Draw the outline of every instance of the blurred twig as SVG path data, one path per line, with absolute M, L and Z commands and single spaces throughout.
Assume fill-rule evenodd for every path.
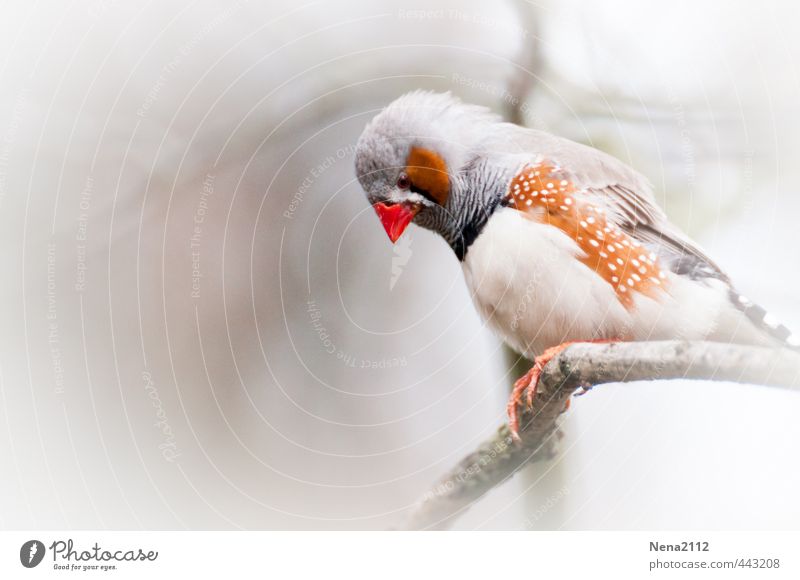
M 509 96 L 505 101 L 507 121 L 525 126 L 525 107 L 528 99 L 541 78 L 543 73 L 544 63 L 541 49 L 540 20 L 539 16 L 536 12 L 536 4 L 527 2 L 518 2 L 514 4 L 519 14 L 520 21 L 528 33 L 521 49 L 518 59 L 518 66 L 514 70 L 508 82 L 507 92 Z
M 725 381 L 784 387 L 800 390 L 800 354 L 792 351 L 707 342 L 664 341 L 601 344 L 583 343 L 570 346 L 547 365 L 541 377 L 532 409 L 525 411 L 522 416 L 521 444 L 512 443 L 507 426 L 500 427 L 494 436 L 456 465 L 427 493 L 406 522 L 406 529 L 446 529 L 475 502 L 492 489 L 514 475 L 516 471 L 528 463 L 553 457 L 559 433 L 556 422 L 567 400 L 576 389 L 613 382 L 646 381 L 660 379 L 691 379 Z

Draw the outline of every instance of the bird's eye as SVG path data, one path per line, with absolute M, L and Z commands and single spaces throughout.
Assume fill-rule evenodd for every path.
M 409 189 L 411 185 L 410 179 L 409 179 L 407 175 L 403 174 L 401 174 L 398 179 L 397 182 L 397 187 L 401 189 Z

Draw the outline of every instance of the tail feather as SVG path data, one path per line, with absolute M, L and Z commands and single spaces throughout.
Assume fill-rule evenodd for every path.
M 794 333 L 788 328 L 782 324 L 762 307 L 754 303 L 744 296 L 730 288 L 730 300 L 757 328 L 785 346 L 796 350 L 800 350 L 800 335 Z

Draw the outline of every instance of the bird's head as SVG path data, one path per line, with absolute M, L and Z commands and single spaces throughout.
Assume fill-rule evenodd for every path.
M 486 108 L 465 104 L 449 94 L 415 91 L 398 98 L 377 115 L 364 130 L 358 142 L 355 160 L 357 176 L 391 241 L 395 242 L 411 222 L 439 233 L 452 244 L 459 235 L 469 212 L 465 212 L 470 197 L 463 170 L 475 156 L 476 148 L 486 134 L 489 125 L 497 120 Z

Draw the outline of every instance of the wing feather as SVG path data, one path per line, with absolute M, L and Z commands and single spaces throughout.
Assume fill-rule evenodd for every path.
M 528 152 L 543 155 L 561 171 L 586 196 L 592 198 L 592 202 L 604 207 L 612 221 L 632 237 L 654 251 L 673 272 L 697 278 L 710 277 L 728 281 L 727 275 L 697 244 L 670 222 L 661 208 L 656 204 L 650 184 L 647 179 L 624 163 L 610 155 L 590 147 L 536 130 L 519 128 L 513 140 L 515 146 Z

